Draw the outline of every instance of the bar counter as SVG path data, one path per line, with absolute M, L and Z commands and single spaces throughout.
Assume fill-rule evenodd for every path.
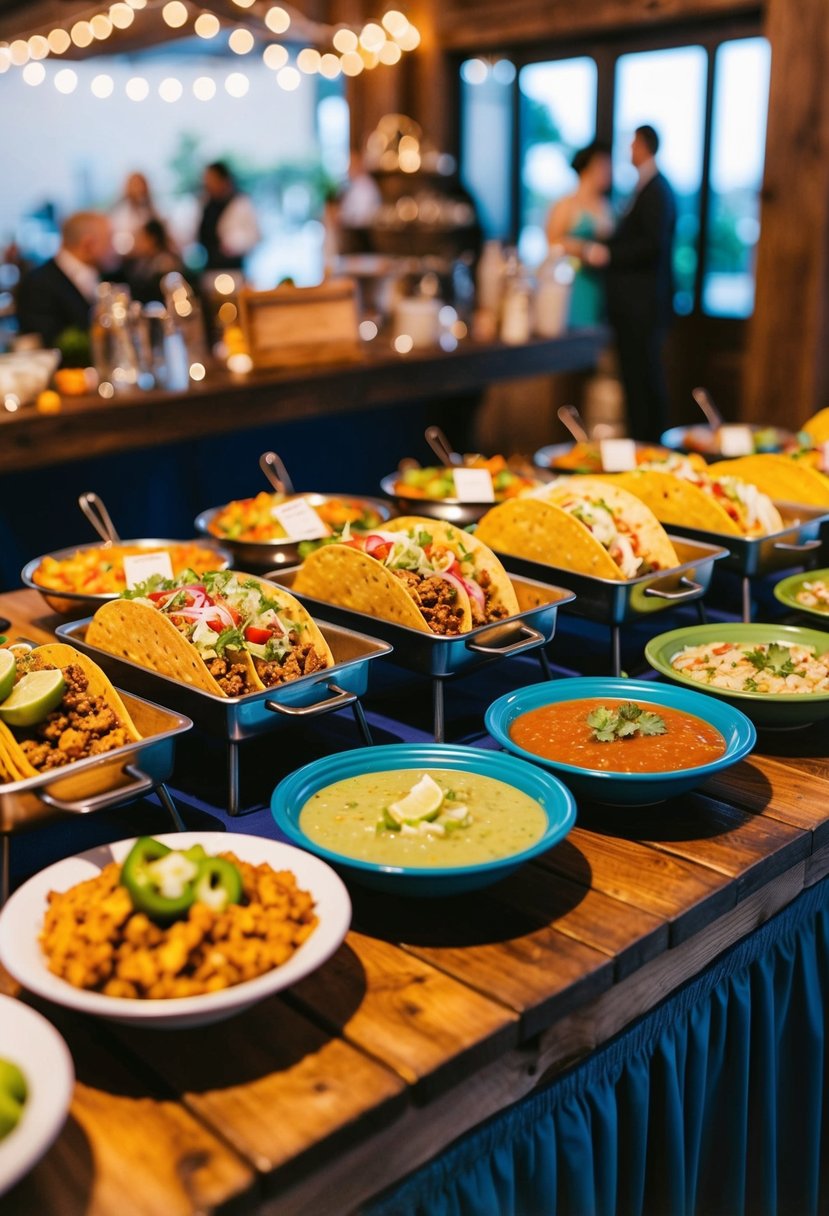
M 79 1075 L 68 1124 L 40 1165 L 2 1202 L 5 1216 L 57 1211 L 100 1216 L 181 1216 L 218 1212 L 273 1214 L 367 1211 L 378 1214 L 557 1212 L 779 1210 L 813 1211 L 829 1134 L 820 1115 L 822 1028 L 829 1004 L 825 957 L 829 927 L 829 771 L 821 727 L 762 738 L 756 753 L 697 792 L 662 806 L 609 813 L 580 805 L 579 824 L 561 844 L 488 892 L 449 901 L 399 901 L 353 890 L 355 921 L 344 945 L 328 963 L 290 991 L 218 1026 L 178 1033 L 128 1030 L 42 1005 L 69 1043 Z M 0 596 L 13 633 L 46 639 L 55 623 L 33 591 Z M 537 679 L 535 663 L 516 657 L 479 680 L 477 708 L 503 689 Z M 266 813 L 235 821 L 192 797 L 177 769 L 176 796 L 184 813 L 201 805 L 233 831 L 275 833 Z M 413 728 L 368 705 L 376 741 L 421 738 Z M 299 763 L 293 743 L 272 750 L 271 773 Z M 530 1189 L 541 1176 L 557 1198 L 541 1207 Z M 355 745 L 343 718 L 341 741 L 315 740 L 322 751 Z M 572 659 L 566 640 L 555 639 L 550 657 Z M 17 991 L 9 977 L 0 974 L 0 990 Z M 780 1126 L 768 1126 L 770 1103 Z M 642 1137 L 654 1142 L 645 1161 Z
M 221 368 L 210 368 L 204 381 L 192 385 L 188 392 L 129 392 L 104 401 L 100 396 L 64 397 L 61 412 L 46 416 L 28 405 L 13 413 L 0 410 L 0 474 L 42 468 L 71 461 L 303 419 L 402 405 L 428 398 L 447 398 L 477 392 L 498 381 L 592 368 L 608 338 L 604 330 L 583 330 L 555 339 L 532 341 L 519 347 L 463 340 L 454 352 L 429 351 L 400 356 L 379 340 L 366 347 L 364 358 L 357 362 L 321 365 L 234 375 Z

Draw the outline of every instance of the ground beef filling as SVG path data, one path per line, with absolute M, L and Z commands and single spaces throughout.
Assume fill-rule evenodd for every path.
M 492 586 L 490 574 L 485 570 L 479 570 L 477 574 L 477 582 L 484 592 L 485 598 L 485 608 L 483 612 L 474 598 L 470 596 L 473 628 L 503 619 L 509 615 L 505 606 L 498 601 L 497 592 Z
M 207 669 L 228 697 L 234 697 L 243 695 L 251 691 L 249 680 L 249 670 L 243 662 L 234 662 L 226 657 L 216 657 L 207 661 Z
M 63 669 L 66 688 L 60 707 L 50 713 L 44 721 L 24 733 L 16 732 L 22 750 L 29 762 L 39 771 L 47 771 L 86 757 L 101 754 L 126 745 L 131 741 L 131 736 L 115 712 L 102 697 L 89 694 L 87 676 L 79 666 L 72 664 Z M 49 669 L 54 665 L 31 663 L 26 670 Z
M 461 633 L 464 614 L 464 608 L 458 601 L 456 588 L 446 580 L 436 576 L 423 576 L 413 571 L 401 570 L 391 570 L 392 574 L 403 582 L 420 611 L 431 631 L 440 635 L 455 635 Z
M 269 687 L 289 682 L 323 669 L 327 666 L 326 660 L 315 648 L 312 642 L 300 643 L 299 635 L 295 632 L 290 632 L 288 639 L 292 648 L 279 660 L 270 661 L 253 657 L 257 673 L 264 684 Z

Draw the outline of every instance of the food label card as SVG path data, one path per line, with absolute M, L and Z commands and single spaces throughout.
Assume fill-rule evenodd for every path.
M 464 468 L 454 468 L 453 475 L 456 496 L 460 501 L 480 503 L 495 501 L 494 490 L 491 473 L 486 469 Z
M 173 571 L 169 551 L 155 551 L 136 555 L 123 557 L 123 563 L 127 589 L 132 589 L 155 575 L 160 575 L 164 579 L 173 579 Z
M 283 527 L 289 539 L 296 540 L 310 540 L 323 538 L 330 535 L 329 529 L 317 513 L 305 499 L 297 498 L 276 506 L 272 509 L 272 515 Z
M 754 439 L 750 427 L 743 425 L 723 425 L 719 430 L 718 434 L 720 454 L 726 457 L 736 457 L 754 454 Z
M 636 449 L 635 440 L 628 438 L 609 438 L 601 440 L 599 445 L 603 472 L 611 473 L 634 470 L 636 466 Z

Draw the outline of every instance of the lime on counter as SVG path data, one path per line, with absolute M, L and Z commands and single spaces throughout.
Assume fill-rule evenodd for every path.
M 27 1094 L 27 1084 L 23 1073 L 16 1063 L 0 1057 L 0 1092 L 10 1095 L 14 1100 L 21 1104 L 25 1101 Z
M 10 694 L 0 705 L 0 720 L 13 727 L 29 727 L 40 723 L 61 702 L 66 686 L 62 672 L 56 669 L 45 669 L 28 673 L 21 678 L 13 688 Z
M 16 664 L 14 655 L 10 650 L 2 649 L 0 652 L 0 702 L 5 701 L 12 691 L 14 684 L 16 672 Z

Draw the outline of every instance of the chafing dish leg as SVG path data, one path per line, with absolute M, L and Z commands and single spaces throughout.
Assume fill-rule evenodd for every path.
M 707 624 L 707 614 L 703 600 L 700 599 L 696 601 L 696 606 L 699 624 Z
M 544 646 L 540 646 L 536 651 L 545 681 L 554 679 L 549 659 Z
M 162 804 L 169 814 L 173 822 L 174 827 L 176 831 L 185 831 L 186 827 L 183 821 L 176 805 L 169 791 L 163 782 L 157 788 L 157 793 Z
M 352 705 L 352 711 L 361 737 L 364 744 L 368 746 L 373 746 L 373 740 L 369 726 L 362 706 L 358 698 Z
M 445 712 L 443 680 L 436 678 L 432 680 L 433 692 L 433 724 L 435 741 L 441 743 L 445 741 Z
M 751 584 L 749 577 L 743 575 L 742 582 L 742 620 L 747 623 L 752 621 L 752 607 Z
M 621 676 L 621 628 L 617 623 L 611 626 L 611 659 L 612 675 L 618 678 Z
M 228 744 L 227 758 L 228 770 L 227 805 L 228 812 L 232 817 L 240 814 L 240 785 L 239 762 L 239 745 L 231 740 Z
M 3 833 L 0 857 L 0 908 L 2 908 L 6 901 L 10 892 L 10 858 L 11 842 L 9 833 Z

